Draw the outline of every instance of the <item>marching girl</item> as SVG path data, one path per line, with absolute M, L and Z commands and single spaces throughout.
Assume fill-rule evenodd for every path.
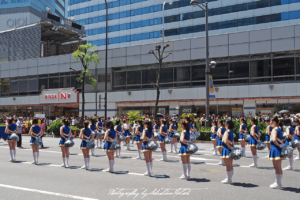
M 222 139 L 222 144 L 223 148 L 221 156 L 221 158 L 225 160 L 224 161 L 226 168 L 227 174 L 227 178 L 220 183 L 227 184 L 231 184 L 234 171 L 233 168 L 233 159 L 231 159 L 229 155 L 232 147 L 233 147 L 233 143 L 234 139 L 233 132 L 234 125 L 232 121 L 230 120 L 226 120 L 225 122 L 225 126 L 226 130 Z
M 239 130 L 239 140 L 242 148 L 244 152 L 244 155 L 242 156 L 246 157 L 246 152 L 245 141 L 244 134 L 247 133 L 247 127 L 245 123 L 246 123 L 246 118 L 241 118 L 240 120 L 241 124 Z
M 173 136 L 175 132 L 176 130 L 177 132 L 177 122 L 174 120 L 170 120 L 169 125 L 170 123 L 169 130 L 169 136 L 172 140 L 171 145 L 171 151 L 170 149 L 169 153 L 173 153 L 173 146 L 176 154 L 177 152 L 177 146 L 176 148 L 175 143 L 177 143 L 177 138 L 173 138 Z
M 105 143 L 103 149 L 103 151 L 105 151 L 109 160 L 109 168 L 103 171 L 109 172 L 113 172 L 114 170 L 114 154 L 115 150 L 110 150 L 110 148 L 112 140 L 117 140 L 117 137 L 116 130 L 114 130 L 114 126 L 112 122 L 110 121 L 109 120 L 106 124 L 106 132 L 104 137 Z
M 129 119 L 125 119 L 127 120 L 124 120 L 123 127 L 122 127 L 124 131 L 124 134 L 126 138 L 125 139 L 125 143 L 127 147 L 126 150 L 130 150 L 130 139 L 132 135 L 130 132 L 132 129 L 132 128 L 129 122 Z
M 40 132 L 42 132 L 41 135 L 43 132 L 40 126 L 38 126 L 38 119 L 34 118 L 32 121 L 32 126 L 29 131 L 29 136 L 31 136 L 30 145 L 32 146 L 33 154 L 34 162 L 33 160 L 32 164 L 38 164 L 39 152 L 39 146 L 34 146 L 33 144 L 36 139 L 36 137 L 40 136 Z
M 190 125 L 190 134 L 192 134 L 197 131 L 194 120 L 191 120 Z M 196 140 L 197 138 L 192 142 L 195 143 L 198 141 Z
M 95 120 L 91 118 L 90 120 L 90 124 L 89 127 L 92 131 L 93 133 L 96 129 L 96 127 Z M 95 152 L 95 146 L 92 150 L 91 148 L 91 154 L 89 155 L 95 156 L 94 150 Z M 94 137 L 93 136 L 92 141 L 95 143 L 96 142 Z
M 153 130 L 153 132 L 159 132 L 160 129 L 158 121 L 154 121 Z M 154 139 L 157 143 L 158 139 L 159 138 L 153 138 L 153 141 Z
M 269 152 L 270 155 L 271 148 L 270 139 L 270 138 L 272 130 L 272 128 L 270 124 L 270 120 L 269 118 L 265 120 L 265 123 L 268 125 L 266 129 L 265 144 L 266 142 Z M 269 156 L 269 155 L 265 157 L 268 158 L 269 158 Z
M 62 125 L 63 125 L 60 129 L 60 133 L 61 139 L 59 143 L 59 147 L 61 147 L 63 163 L 61 166 L 62 167 L 69 167 L 69 163 L 68 165 L 69 159 L 69 148 L 65 147 L 64 144 L 67 138 L 70 138 L 72 134 L 71 131 L 69 124 L 70 125 L 69 121 L 67 119 L 63 119 L 65 120 L 62 120 Z
M 122 126 L 120 124 L 120 119 L 116 119 L 116 124 L 114 128 L 116 132 L 117 136 L 121 134 L 122 132 L 123 134 Z M 116 151 L 115 156 L 117 158 L 121 157 L 120 156 L 121 150 L 121 141 L 117 140 L 118 144 L 119 142 L 120 148 Z
M 146 120 L 144 123 L 145 129 L 141 138 L 142 138 L 143 142 L 142 151 L 144 154 L 145 159 L 147 168 L 147 172 L 143 175 L 148 176 L 152 176 L 152 168 L 153 164 L 152 159 L 152 152 L 151 150 L 147 150 L 146 147 L 148 141 L 153 138 L 153 132 L 152 127 L 151 120 Z
M 160 136 L 158 140 L 158 143 L 160 143 L 161 151 L 162 149 L 163 158 L 160 160 L 167 161 L 167 154 L 165 145 L 164 140 L 165 137 L 169 135 L 168 130 L 166 119 L 162 119 L 161 122 L 160 132 Z
M 295 140 L 296 138 L 299 142 L 300 140 L 300 130 L 299 121 L 300 120 L 296 119 L 294 121 L 295 127 L 296 125 L 295 130 Z M 298 147 L 298 156 L 293 160 L 300 160 L 300 147 Z
M 135 141 L 137 145 L 138 151 L 139 156 L 134 159 L 143 159 L 142 156 L 141 150 L 142 148 L 142 142 L 140 137 L 142 136 L 143 128 L 143 124 L 141 120 L 138 120 L 137 123 L 136 132 L 135 130 L 136 137 Z
M 259 130 L 257 126 L 257 119 L 252 117 L 250 121 L 251 125 L 252 125 L 250 133 L 250 139 L 248 143 L 248 145 L 251 149 L 251 150 L 253 157 L 254 163 L 249 166 L 250 167 L 258 168 L 257 167 L 257 151 L 256 147 L 257 143 L 259 140 Z
M 88 170 L 89 168 L 90 157 L 89 153 L 89 149 L 86 148 L 86 141 L 92 139 L 93 141 L 94 136 L 91 129 L 87 127 L 89 127 L 89 121 L 86 120 L 84 123 L 84 127 L 81 131 L 79 137 L 82 140 L 80 148 L 82 150 L 84 158 L 85 165 L 82 166 L 81 169 L 85 169 Z
M 16 160 L 16 141 L 13 141 L 9 139 L 9 138 L 12 133 L 17 133 L 18 135 L 19 131 L 16 124 L 14 123 L 13 122 L 13 118 L 9 118 L 5 129 L 5 133 L 8 134 L 7 140 L 6 141 L 8 142 L 10 151 L 11 159 L 8 161 L 13 162 L 17 161 Z
M 287 118 L 288 119 L 284 119 L 284 124 L 286 127 L 286 134 L 287 134 L 286 138 L 285 145 L 289 145 L 290 147 L 290 143 L 288 142 L 291 142 L 295 135 L 293 127 L 291 125 L 291 119 Z M 288 166 L 282 170 L 293 170 L 293 153 L 290 157 L 289 155 L 289 166 Z
M 217 147 L 216 149 L 217 141 L 217 129 L 218 129 L 216 125 L 216 121 L 212 121 L 211 126 L 212 124 L 211 131 L 211 139 L 213 142 L 214 147 L 214 151 L 216 151 L 211 155 L 217 155 Z
M 103 127 L 103 125 L 104 119 L 100 120 L 102 119 L 100 118 L 97 119 L 96 129 L 100 132 L 102 131 Z M 102 135 L 98 135 L 100 136 L 97 136 L 95 140 L 96 140 L 96 147 L 101 149 L 102 147 Z M 99 144 L 100 142 L 100 146 Z
M 275 183 L 271 184 L 270 187 L 270 188 L 275 189 L 281 189 L 282 187 L 281 181 L 283 173 L 282 170 L 281 166 L 282 162 L 285 158 L 281 157 L 281 148 L 284 146 L 282 141 L 283 137 L 283 134 L 280 128 L 279 129 L 279 124 L 280 122 L 277 116 L 276 116 L 272 118 L 271 117 L 270 123 L 273 128 L 272 130 L 270 142 L 271 144 L 271 150 L 269 156 L 269 160 L 273 161 L 273 165 L 275 170 Z
M 181 128 L 183 131 L 181 135 L 180 140 L 181 145 L 178 156 L 180 155 L 183 168 L 183 175 L 179 178 L 189 180 L 190 178 L 191 165 L 190 162 L 190 155 L 191 154 L 187 153 L 187 143 L 191 141 L 190 138 L 190 129 L 189 131 L 190 125 L 188 121 L 183 121 L 185 122 L 181 122 Z
M 217 144 L 216 148 L 220 151 L 219 152 L 221 156 L 223 148 L 222 143 L 222 139 L 225 132 L 225 128 L 223 126 L 224 123 L 223 120 L 218 120 L 218 124 L 217 124 L 219 128 L 218 127 L 217 136 Z M 225 165 L 224 160 L 225 159 L 221 158 L 221 163 L 220 161 L 219 165 L 223 165 L 223 166 Z

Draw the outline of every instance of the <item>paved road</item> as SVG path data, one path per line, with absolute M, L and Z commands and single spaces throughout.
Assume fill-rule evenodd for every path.
M 115 174 L 101 171 L 108 168 L 108 160 L 104 152 L 100 149 L 96 149 L 96 157 L 91 157 L 90 171 L 78 169 L 83 165 L 83 156 L 79 148 L 80 143 L 79 139 L 75 139 L 75 147 L 71 148 L 70 168 L 62 168 L 58 166 L 62 163 L 60 148 L 58 146 L 59 138 L 43 138 L 45 147 L 40 152 L 39 165 L 32 165 L 32 151 L 29 145 L 29 137 L 24 137 L 24 149 L 17 149 L 17 163 L 8 162 L 10 157 L 7 143 L 0 141 L 0 167 L 1 171 L 0 188 L 1 200 L 16 199 L 28 200 L 41 199 L 49 199 L 53 200 L 68 199 L 149 199 L 180 199 L 184 198 L 191 199 L 251 199 L 300 199 L 300 161 L 294 163 L 295 171 L 284 171 L 283 180 L 284 190 L 275 190 L 269 189 L 269 185 L 274 182 L 274 172 L 271 161 L 263 158 L 267 155 L 267 150 L 259 151 L 258 169 L 249 168 L 248 165 L 253 164 L 249 147 L 247 157 L 234 162 L 235 166 L 234 185 L 224 185 L 220 183 L 226 176 L 225 167 L 217 165 L 220 156 L 213 156 L 211 150 L 212 144 L 198 144 L 199 152 L 191 158 L 192 163 L 191 180 L 187 181 L 179 179 L 182 174 L 182 167 L 178 155 L 168 153 L 169 162 L 159 161 L 162 156 L 160 150 L 153 154 L 154 161 L 153 166 L 154 177 L 146 177 L 142 175 L 146 170 L 145 161 L 132 159 L 137 156 L 136 145 L 131 145 L 131 151 L 122 150 L 121 157 L 115 160 Z M 284 167 L 289 164 L 287 160 L 282 163 Z

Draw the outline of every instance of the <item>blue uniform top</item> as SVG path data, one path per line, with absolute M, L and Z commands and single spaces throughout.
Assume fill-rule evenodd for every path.
M 255 126 L 254 131 L 255 134 L 257 134 L 257 137 L 255 136 L 256 139 L 258 139 L 259 129 L 257 126 Z M 250 134 L 251 135 L 249 136 L 254 138 L 254 135 Z
M 103 123 L 102 122 L 98 122 L 98 126 L 101 127 L 103 126 Z
M 227 130 L 227 131 L 229 135 L 228 134 L 228 139 L 230 142 L 229 143 L 231 147 L 234 145 L 232 145 L 234 138 L 233 131 L 231 130 Z M 228 149 L 230 148 L 224 143 L 224 138 L 222 141 L 222 146 Z
M 272 128 L 273 129 L 269 124 L 270 130 L 270 132 L 272 132 Z M 267 126 L 267 128 L 268 128 L 268 127 Z
M 92 131 L 95 131 L 96 127 L 96 125 L 95 124 L 91 124 L 90 127 Z
M 153 137 L 153 132 L 150 133 L 149 129 L 144 130 L 146 131 L 146 137 L 149 139 Z
M 165 133 L 167 133 L 168 129 L 168 127 L 163 125 L 162 127 L 162 131 Z
M 219 127 L 215 126 L 215 130 L 217 133 L 218 128 Z
M 138 128 L 140 134 L 142 134 L 143 130 L 142 126 L 138 126 L 139 129 Z M 141 135 L 140 135 L 141 136 Z
M 245 131 L 247 127 L 245 124 L 242 124 L 242 130 L 244 130 Z M 239 134 L 245 134 L 243 133 L 239 132 L 241 133 Z
M 277 130 L 277 142 L 280 144 L 282 144 L 283 134 L 280 128 L 279 129 L 278 127 L 274 129 Z M 273 139 L 274 141 L 274 139 L 272 136 L 270 140 L 271 145 L 277 147 L 274 143 Z
M 291 134 L 293 137 L 294 133 L 294 130 L 292 126 L 289 127 L 290 132 L 290 136 Z M 290 139 L 288 136 L 287 139 L 288 141 L 292 141 L 291 140 L 293 139 Z
M 223 136 L 226 130 L 224 127 L 223 127 L 218 128 L 221 129 L 221 133 Z M 217 136 L 218 138 L 220 137 L 218 136 Z
M 172 130 L 173 130 L 177 131 L 178 127 L 176 125 L 172 125 Z
M 11 125 L 10 123 L 9 130 L 14 131 L 16 130 L 17 126 L 16 124 L 12 123 Z
M 109 130 L 109 134 L 108 135 L 111 139 L 115 139 L 116 135 L 116 131 L 114 130 Z
M 121 125 L 117 125 L 117 131 L 120 132 L 121 132 L 122 128 Z
M 158 130 L 159 128 L 160 127 L 156 124 L 157 125 L 153 125 L 153 129 L 154 129 Z
M 284 130 L 283 127 L 280 127 L 280 129 L 283 133 Z
M 189 128 L 190 130 L 195 128 L 195 125 L 191 124 L 190 123 Z
M 37 134 L 36 135 L 40 133 L 41 129 L 41 127 L 37 125 L 33 125 L 35 126 L 32 126 L 33 133 Z
M 83 130 L 84 136 L 83 135 L 84 139 L 90 139 L 91 137 L 91 132 L 92 132 L 90 128 L 87 128 L 87 130 L 83 129 L 84 131 Z
M 190 139 L 190 134 L 187 130 L 184 134 L 185 134 L 184 137 L 185 140 L 189 141 Z M 182 142 L 182 141 L 179 142 L 183 145 L 187 145 L 183 143 Z
M 68 137 L 70 132 L 70 127 L 68 126 L 63 126 L 63 132 L 65 137 Z

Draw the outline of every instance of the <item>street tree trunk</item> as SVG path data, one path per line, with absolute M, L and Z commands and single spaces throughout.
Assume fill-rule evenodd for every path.
M 156 87 L 156 92 L 157 92 L 156 96 L 155 111 L 155 119 L 157 120 L 158 104 L 159 99 L 160 95 L 160 81 L 161 69 L 162 65 L 162 61 L 160 58 L 159 63 L 159 67 L 157 76 Z
M 84 123 L 84 118 L 85 114 L 84 116 L 85 106 L 85 95 L 84 91 L 85 79 L 85 71 L 83 74 L 83 80 L 81 84 L 82 92 L 82 119 L 81 123 L 82 127 Z

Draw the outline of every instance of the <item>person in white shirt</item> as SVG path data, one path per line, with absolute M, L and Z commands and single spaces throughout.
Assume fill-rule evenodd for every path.
M 72 120 L 72 126 L 75 126 L 77 122 L 77 121 L 75 117 L 73 117 Z

